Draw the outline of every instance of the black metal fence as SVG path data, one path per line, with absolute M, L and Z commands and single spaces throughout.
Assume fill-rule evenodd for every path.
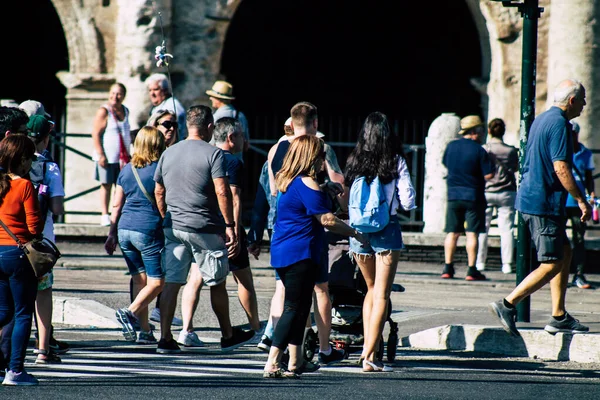
M 413 143 L 404 145 L 407 162 L 417 194 L 417 209 L 400 213 L 401 223 L 405 230 L 421 231 L 423 223 L 423 196 L 425 153 L 424 140 L 428 126 L 427 121 L 391 121 L 392 128 L 397 132 L 403 132 L 404 143 Z M 250 122 L 251 141 L 248 153 L 244 155 L 245 164 L 244 215 L 249 217 L 254 201 L 254 194 L 258 185 L 258 180 L 262 166 L 266 160 L 268 150 L 282 136 L 284 120 L 271 116 L 259 117 Z M 346 161 L 356 142 L 356 138 L 362 124 L 363 118 L 336 117 L 320 119 L 320 129 L 325 135 L 325 140 L 335 150 L 341 168 L 344 169 Z M 64 180 L 65 176 L 65 160 L 67 155 L 91 161 L 91 140 L 89 154 L 65 144 L 67 138 L 91 138 L 91 134 L 75 133 L 59 133 L 52 140 L 48 149 L 59 166 Z M 74 209 L 71 205 L 73 200 L 98 190 L 101 186 L 91 183 L 89 188 L 77 193 L 71 194 L 65 198 L 66 215 L 100 215 L 100 212 L 85 211 Z M 58 221 L 63 223 L 64 217 L 60 216 Z

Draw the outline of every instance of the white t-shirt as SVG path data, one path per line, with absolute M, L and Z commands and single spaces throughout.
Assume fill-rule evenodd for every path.
M 59 167 L 56 163 L 48 161 L 46 164 L 46 171 L 42 183 L 48 187 L 48 194 L 49 198 L 56 197 L 65 196 L 64 187 L 63 188 L 62 178 Z M 54 242 L 55 242 L 53 219 L 53 213 L 49 210 L 48 210 L 45 224 L 43 232 L 43 236 Z

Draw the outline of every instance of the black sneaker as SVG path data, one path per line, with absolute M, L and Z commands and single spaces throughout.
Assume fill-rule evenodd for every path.
M 465 280 L 470 281 L 481 281 L 486 280 L 486 276 L 479 271 L 475 269 L 471 270 L 473 271 L 470 270 L 467 275 L 466 274 Z
M 156 352 L 162 354 L 177 354 L 181 352 L 181 350 L 179 346 L 176 341 L 172 338 L 168 340 L 161 338 L 159 342 L 158 343 Z
M 221 337 L 221 347 L 222 351 L 230 351 L 235 349 L 252 340 L 255 334 L 254 330 L 245 331 L 238 327 L 232 327 L 232 337 L 226 339 Z
M 345 351 L 334 348 L 332 348 L 330 354 L 328 355 L 323 354 L 325 353 L 319 352 L 318 359 L 320 364 L 324 365 L 328 365 L 336 363 L 341 361 L 344 360 L 345 356 Z
M 586 333 L 589 331 L 589 327 L 580 324 L 578 319 L 573 318 L 570 314 L 566 313 L 562 321 L 557 321 L 555 318 L 551 317 L 549 322 L 544 328 L 546 332 L 553 334 L 559 333 L 560 332 L 576 334 L 581 333 Z
M 453 265 L 450 265 L 446 264 L 443 270 L 443 272 L 441 276 L 442 279 L 451 279 L 454 277 L 455 271 Z
M 269 336 L 263 335 L 260 341 L 256 347 L 263 351 L 268 353 L 270 350 L 272 344 L 272 340 L 268 337 Z
M 304 361 L 304 362 L 301 366 L 296 368 L 295 370 L 291 370 L 290 372 L 294 372 L 298 375 L 300 375 L 304 373 L 312 373 L 317 371 L 320 367 L 320 365 L 316 363 L 314 363 L 310 361 Z
M 489 308 L 493 315 L 499 318 L 501 323 L 503 327 L 506 332 L 513 336 L 519 337 L 521 336 L 516 326 L 516 308 L 509 308 L 505 306 L 503 300 L 500 300 L 489 304 Z
M 61 355 L 67 353 L 70 349 L 70 345 L 65 342 L 56 340 L 52 335 L 49 342 L 49 349 L 55 354 Z M 38 334 L 36 331 L 35 335 L 34 354 L 40 354 L 39 345 L 39 341 Z

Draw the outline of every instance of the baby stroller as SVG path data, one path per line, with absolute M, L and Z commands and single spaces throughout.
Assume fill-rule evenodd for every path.
M 330 340 L 337 348 L 345 351 L 347 356 L 352 352 L 361 351 L 364 339 L 363 334 L 362 308 L 367 289 L 363 276 L 352 258 L 348 256 L 349 244 L 347 238 L 327 232 L 329 245 L 329 263 L 330 267 L 329 286 L 329 291 L 332 303 L 332 315 Z M 385 353 L 389 362 L 394 362 L 396 355 L 397 347 L 399 342 L 398 331 L 398 324 L 391 319 L 392 304 L 389 299 L 386 321 L 389 325 L 389 334 L 386 345 L 382 337 L 379 343 L 377 358 L 382 360 Z M 318 351 L 318 336 L 312 329 L 307 334 L 304 346 L 304 358 L 308 361 L 312 360 L 316 351 Z M 394 284 L 391 291 L 400 292 L 406 290 L 400 284 Z

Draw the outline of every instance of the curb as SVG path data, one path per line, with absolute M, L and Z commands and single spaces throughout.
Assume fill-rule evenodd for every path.
M 117 321 L 115 315 L 115 310 L 95 301 L 71 297 L 55 297 L 53 299 L 53 304 L 52 323 L 57 324 L 61 324 L 79 327 L 96 328 L 120 329 L 121 325 Z
M 560 333 L 553 335 L 539 329 L 518 329 L 521 334 L 520 338 L 510 336 L 502 328 L 472 325 L 446 325 L 415 333 L 402 338 L 400 346 L 423 350 L 449 350 L 488 353 L 512 357 L 525 357 L 556 361 L 570 361 L 582 363 L 600 363 L 600 334 L 568 334 Z

